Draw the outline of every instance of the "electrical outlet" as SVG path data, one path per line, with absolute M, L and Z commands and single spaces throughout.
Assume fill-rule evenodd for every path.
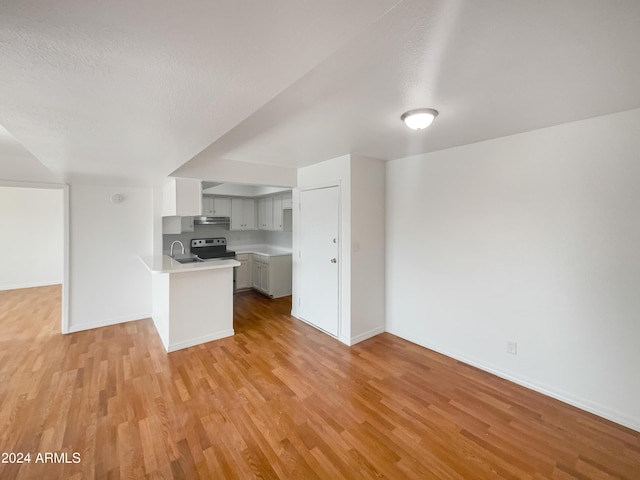
M 508 341 L 506 344 L 506 349 L 507 353 L 514 355 L 517 355 L 517 344 L 516 342 Z

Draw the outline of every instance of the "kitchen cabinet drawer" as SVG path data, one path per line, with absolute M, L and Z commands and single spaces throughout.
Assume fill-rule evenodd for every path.
M 255 254 L 254 252 L 253 257 L 253 261 L 256 262 L 268 265 L 270 257 L 266 255 Z
M 236 256 L 236 260 L 239 261 L 248 261 L 249 259 L 249 254 L 237 254 Z

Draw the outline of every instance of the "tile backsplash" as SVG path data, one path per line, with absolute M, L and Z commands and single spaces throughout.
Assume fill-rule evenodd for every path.
M 186 253 L 189 251 L 191 239 L 198 238 L 225 237 L 228 245 L 232 247 L 237 246 L 263 244 L 291 248 L 292 242 L 292 236 L 291 232 L 254 231 L 230 231 L 227 227 L 216 225 L 195 225 L 194 232 L 178 234 L 163 234 L 163 252 L 168 254 L 172 241 L 179 240 L 184 244 Z

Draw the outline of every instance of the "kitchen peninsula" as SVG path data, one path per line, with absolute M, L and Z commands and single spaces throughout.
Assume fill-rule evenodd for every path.
M 151 257 L 138 257 L 152 274 L 152 313 L 154 323 L 166 350 L 170 352 L 233 335 L 233 267 L 239 266 L 240 262 L 230 259 L 182 264 L 167 255 Z

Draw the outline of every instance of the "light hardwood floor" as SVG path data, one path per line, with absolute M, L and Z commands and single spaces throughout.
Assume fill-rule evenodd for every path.
M 59 332 L 60 291 L 59 286 L 0 292 L 0 451 L 31 453 L 30 464 L 0 464 L 0 478 L 74 479 L 87 478 L 225 478 L 340 479 L 378 478 L 401 479 L 544 479 L 640 479 L 640 434 L 385 333 L 351 348 L 290 317 L 290 298 L 271 300 L 251 292 L 235 295 L 235 336 L 166 355 L 150 319 L 63 336 Z M 37 452 L 80 454 L 80 463 L 55 464 L 34 462 Z

